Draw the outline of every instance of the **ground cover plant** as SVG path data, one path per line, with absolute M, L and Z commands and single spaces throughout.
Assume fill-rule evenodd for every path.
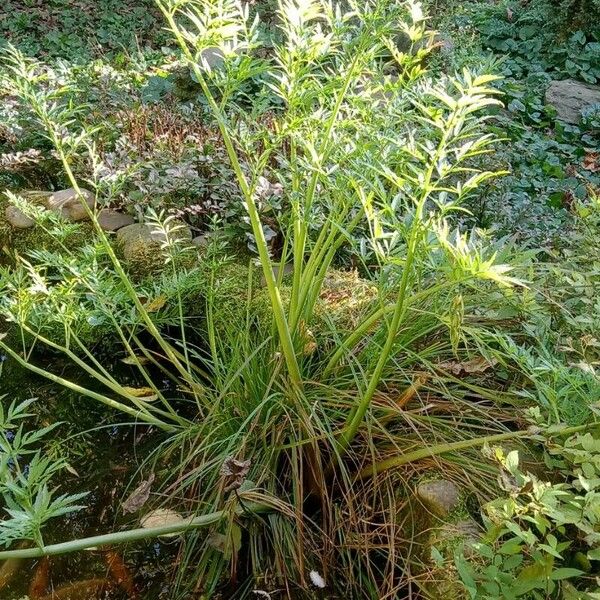
M 526 197 L 545 220 L 512 225 L 502 212 L 521 203 L 515 154 L 555 149 L 557 170 L 566 156 L 593 160 L 594 119 L 550 142 L 540 128 L 549 116 L 534 103 L 520 122 L 520 91 L 500 99 L 523 76 L 519 45 L 490 44 L 512 54 L 505 71 L 480 48 L 467 60 L 461 50 L 444 55 L 420 3 L 376 0 L 339 6 L 315 0 L 290 0 L 251 6 L 231 0 L 160 0 L 155 6 L 167 31 L 149 43 L 168 44 L 160 60 L 154 51 L 72 66 L 13 34 L 2 55 L 4 216 L 0 281 L 3 428 L 0 490 L 6 507 L 0 527 L 6 582 L 19 570 L 14 561 L 36 559 L 28 585 L 8 584 L 7 595 L 50 598 L 49 557 L 106 547 L 103 579 L 86 570 L 55 593 L 138 597 L 593 598 L 598 594 L 597 408 L 598 380 L 597 232 L 600 209 L 594 172 L 574 178 L 584 191 L 575 193 L 556 171 L 542 169 L 539 187 L 522 175 Z M 60 473 L 78 476 L 77 453 L 87 453 L 81 408 L 100 418 L 93 435 L 125 433 L 134 468 L 97 517 L 101 530 L 68 526 L 98 500 Z M 69 404 L 19 399 L 18 376 L 70 391 Z M 544 196 L 559 178 L 561 194 L 572 193 L 567 214 L 552 217 L 570 236 L 549 242 L 551 205 Z M 513 23 L 505 5 L 465 4 L 483 39 L 498 15 Z M 135 557 L 144 540 L 155 540 L 155 548 L 176 547 L 154 572 L 152 559 Z M 593 44 L 582 53 L 575 75 L 594 77 Z M 66 426 L 78 432 L 43 455 L 51 434 Z M 506 123 L 517 132 L 509 145 L 499 134 Z M 125 219 L 115 234 L 106 217 Z

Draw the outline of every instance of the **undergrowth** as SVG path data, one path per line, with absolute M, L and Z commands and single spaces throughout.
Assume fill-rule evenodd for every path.
M 323 583 L 333 597 L 409 597 L 416 586 L 424 597 L 436 595 L 430 581 L 446 578 L 472 597 L 494 596 L 500 584 L 525 578 L 530 593 L 593 593 L 593 582 L 563 563 L 565 520 L 555 512 L 533 523 L 542 534 L 509 525 L 516 514 L 525 515 L 539 489 L 561 498 L 565 489 L 575 503 L 595 502 L 593 471 L 583 466 L 585 481 L 566 472 L 564 485 L 547 483 L 519 471 L 515 454 L 486 449 L 501 442 L 576 449 L 595 420 L 597 381 L 596 299 L 573 288 L 594 289 L 597 274 L 587 255 L 594 252 L 598 197 L 590 186 L 578 203 L 575 227 L 587 259 L 575 272 L 536 264 L 535 253 L 473 227 L 460 216 L 494 185 L 501 169 L 494 130 L 503 119 L 497 79 L 477 66 L 440 74 L 433 55 L 437 43 L 418 2 L 351 2 L 345 10 L 317 0 L 280 0 L 276 28 L 265 54 L 258 15 L 234 0 L 159 0 L 158 6 L 181 52 L 179 68 L 192 79 L 195 97 L 180 114 L 137 104 L 149 78 L 120 80 L 133 100 L 124 106 L 123 133 L 89 111 L 70 71 L 61 83 L 60 67 L 50 68 L 11 46 L 4 52 L 3 91 L 11 99 L 6 139 L 20 131 L 47 157 L 51 181 L 75 188 L 92 227 L 87 244 L 71 247 L 60 240 L 71 225 L 32 206 L 19 193 L 6 196 L 59 243 L 55 249 L 9 250 L 13 262 L 0 275 L 0 306 L 6 322 L 0 345 L 10 360 L 141 427 L 148 427 L 156 438 L 155 450 L 141 460 L 140 477 L 156 481 L 147 508 L 180 517 L 161 528 L 113 532 L 102 544 L 184 531 L 171 597 L 272 594 L 312 598 Z M 433 563 L 420 543 L 430 523 L 408 508 L 416 482 L 429 472 L 459 482 L 485 508 L 488 543 L 476 547 L 484 560 L 436 555 Z M 135 278 L 111 237 L 98 225 L 97 210 L 105 204 L 126 205 L 158 235 L 160 272 Z M 64 505 L 8 515 L 3 528 L 27 533 L 2 540 L 35 539 L 31 557 L 54 551 L 41 539 L 44 521 L 72 508 L 76 498 L 58 497 Z M 228 184 L 208 214 L 190 204 L 197 196 L 210 200 L 214 172 Z M 183 219 L 209 234 L 200 249 L 178 235 Z M 85 373 L 86 383 L 57 371 L 48 356 L 59 356 Z M 124 385 L 109 358 L 127 361 L 139 383 Z M 591 564 L 598 559 L 593 535 L 577 548 Z M 94 210 L 85 203 L 81 187 L 93 189 L 99 203 Z M 60 551 L 75 551 L 98 541 L 71 540 Z M 195 169 L 202 153 L 212 155 L 203 178 Z M 166 168 L 162 153 L 182 160 L 179 171 Z M 574 524 L 586 533 L 595 526 L 586 516 Z M 157 211 L 164 197 L 172 213 Z M 497 461 L 508 474 L 497 481 Z M 506 491 L 512 499 L 489 501 Z M 577 331 L 568 343 L 560 333 Z

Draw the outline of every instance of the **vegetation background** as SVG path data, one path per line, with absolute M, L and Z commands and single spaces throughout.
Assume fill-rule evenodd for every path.
M 0 544 L 0 598 L 349 598 L 600 599 L 600 438 L 597 425 L 600 396 L 600 3 L 596 0 L 348 1 L 336 6 L 319 0 L 88 1 L 5 0 L 0 8 L 0 352 Z M 549 90 L 558 85 L 571 98 L 586 97 L 572 120 Z

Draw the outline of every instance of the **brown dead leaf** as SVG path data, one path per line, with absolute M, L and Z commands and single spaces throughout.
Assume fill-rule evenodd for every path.
M 419 375 L 415 380 L 409 387 L 405 389 L 396 401 L 396 405 L 400 408 L 404 408 L 414 397 L 427 380 L 427 376 L 423 375 Z
M 493 359 L 491 362 L 481 356 L 465 362 L 457 361 L 448 361 L 438 364 L 438 367 L 442 370 L 448 371 L 454 375 L 469 374 L 478 374 L 486 371 L 497 364 L 497 360 Z
M 226 492 L 239 489 L 243 484 L 251 466 L 251 460 L 239 460 L 229 456 L 222 465 L 220 473 L 224 480 L 225 485 L 224 490 Z
M 155 479 L 154 473 L 151 473 L 147 480 L 141 482 L 141 483 L 129 496 L 123 503 L 122 506 L 123 513 L 133 513 L 137 511 L 145 504 L 149 497 L 152 484 Z
M 600 171 L 600 153 L 595 151 L 587 150 L 585 155 L 583 159 L 583 168 L 594 173 Z

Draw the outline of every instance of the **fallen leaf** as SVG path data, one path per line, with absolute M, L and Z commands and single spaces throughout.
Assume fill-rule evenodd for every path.
M 221 468 L 220 474 L 224 479 L 225 484 L 224 491 L 226 492 L 239 489 L 242 485 L 249 471 L 251 464 L 251 460 L 239 460 L 229 456 L 224 462 Z
M 478 357 L 465 362 L 457 361 L 448 361 L 438 364 L 438 367 L 443 370 L 449 371 L 455 375 L 459 375 L 463 373 L 472 374 L 482 373 L 497 364 L 497 360 L 493 358 L 491 362 L 484 357 Z
M 129 569 L 123 560 L 120 554 L 112 550 L 108 550 L 105 555 L 105 560 L 108 568 L 113 578 L 117 583 L 127 594 L 129 598 L 135 598 L 137 595 L 133 577 Z
M 147 402 L 155 401 L 158 397 L 152 388 L 145 387 L 139 388 L 126 387 L 121 388 L 129 395 Z
M 594 173 L 600 171 L 600 153 L 594 151 L 588 150 L 586 154 L 583 159 L 583 168 Z
M 147 480 L 141 482 L 141 483 L 128 497 L 123 503 L 122 506 L 123 513 L 132 513 L 137 511 L 145 504 L 148 499 L 150 494 L 151 486 L 155 479 L 154 473 L 151 473 Z
M 144 304 L 144 306 L 147 312 L 156 312 L 165 306 L 167 299 L 166 295 L 161 295 Z
M 39 561 L 37 565 L 32 579 L 29 586 L 28 596 L 30 600 L 38 600 L 44 596 L 48 591 L 50 576 L 50 562 L 48 557 L 46 556 Z
M 65 469 L 70 473 L 75 476 L 79 478 L 80 477 L 78 473 L 69 463 L 65 464 Z

